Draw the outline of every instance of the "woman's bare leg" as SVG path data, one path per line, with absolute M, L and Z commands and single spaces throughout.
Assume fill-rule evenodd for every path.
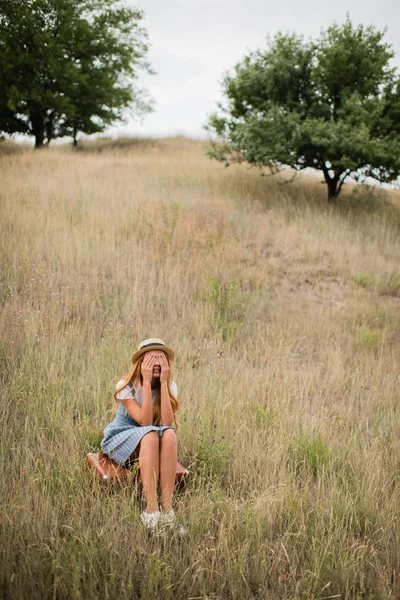
M 151 513 L 158 510 L 157 495 L 157 485 L 159 474 L 159 454 L 160 450 L 159 439 L 159 435 L 157 431 L 152 431 L 144 435 L 140 443 L 139 460 L 140 473 L 144 492 L 146 500 L 146 512 Z
M 177 455 L 177 440 L 175 431 L 172 429 L 167 429 L 163 431 L 160 443 L 160 475 L 161 505 L 164 511 L 169 510 L 172 506 L 172 500 L 174 489 L 176 473 Z

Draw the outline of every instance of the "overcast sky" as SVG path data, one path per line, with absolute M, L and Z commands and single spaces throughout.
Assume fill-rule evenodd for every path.
M 342 23 L 348 11 L 353 24 L 376 25 L 380 29 L 387 28 L 386 41 L 392 45 L 396 53 L 395 64 L 400 67 L 400 0 L 337 0 L 333 2 L 324 2 L 320 0 L 273 0 L 150 0 L 136 1 L 127 0 L 130 5 L 139 7 L 145 12 L 145 18 L 142 22 L 148 33 L 150 46 L 148 58 L 157 75 L 140 74 L 139 84 L 146 88 L 155 101 L 155 111 L 145 117 L 142 123 L 132 119 L 126 124 L 108 129 L 106 133 L 113 135 L 161 136 L 183 134 L 193 137 L 206 136 L 203 127 L 209 114 L 215 110 L 217 101 L 221 99 L 221 89 L 220 82 L 224 71 L 229 69 L 249 51 L 265 47 L 266 36 L 282 31 L 303 34 L 306 38 L 319 36 L 320 31 L 334 22 Z

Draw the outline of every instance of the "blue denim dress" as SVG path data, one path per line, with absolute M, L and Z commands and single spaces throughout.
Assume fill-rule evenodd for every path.
M 142 426 L 133 419 L 124 406 L 122 400 L 132 399 L 135 393 L 135 389 L 127 384 L 118 394 L 119 405 L 114 420 L 105 427 L 103 434 L 103 438 L 101 442 L 101 447 L 104 453 L 109 456 L 112 460 L 121 465 L 125 465 L 128 459 L 137 447 L 144 435 L 151 431 L 158 431 L 161 438 L 164 429 L 175 429 L 171 426 L 158 426 L 154 425 Z M 170 384 L 171 390 L 176 397 L 177 395 L 177 386 L 175 382 L 171 380 Z M 142 396 L 143 388 L 140 387 L 136 401 L 142 406 Z M 157 391 L 155 388 L 152 392 L 152 396 L 153 406 L 156 398 Z M 120 380 L 116 385 L 116 389 L 123 385 L 124 380 Z

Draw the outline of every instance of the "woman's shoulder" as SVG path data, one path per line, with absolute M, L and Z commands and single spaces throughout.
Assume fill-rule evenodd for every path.
M 126 385 L 126 379 L 122 378 L 117 382 L 116 387 L 117 390 L 120 387 L 124 386 L 125 383 Z
M 135 389 L 132 385 L 133 384 L 127 384 L 127 383 L 126 379 L 122 378 L 117 382 L 116 386 L 116 390 L 120 390 L 119 391 L 116 396 L 120 400 L 133 398 L 134 397 Z
M 170 382 L 170 386 L 171 390 L 174 395 L 177 395 L 178 389 L 177 385 L 175 381 L 171 379 Z

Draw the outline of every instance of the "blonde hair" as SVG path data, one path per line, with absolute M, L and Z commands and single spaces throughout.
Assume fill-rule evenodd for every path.
M 120 391 L 128 385 L 132 385 L 134 387 L 135 391 L 133 398 L 136 399 L 138 395 L 139 386 L 142 386 L 142 381 L 141 366 L 146 353 L 144 353 L 134 365 L 133 371 L 123 376 L 124 383 L 115 390 L 114 394 L 114 398 L 117 404 L 119 400 L 117 397 Z M 176 419 L 176 414 L 179 408 L 179 404 L 178 400 L 171 390 L 172 370 L 168 356 L 164 353 L 162 353 L 166 356 L 170 369 L 170 374 L 167 382 L 171 405 L 174 417 L 174 423 L 177 429 L 179 427 L 178 423 Z M 153 409 L 153 424 L 157 426 L 161 424 L 161 407 L 160 403 L 161 397 L 160 387 L 158 387 L 157 393 Z

